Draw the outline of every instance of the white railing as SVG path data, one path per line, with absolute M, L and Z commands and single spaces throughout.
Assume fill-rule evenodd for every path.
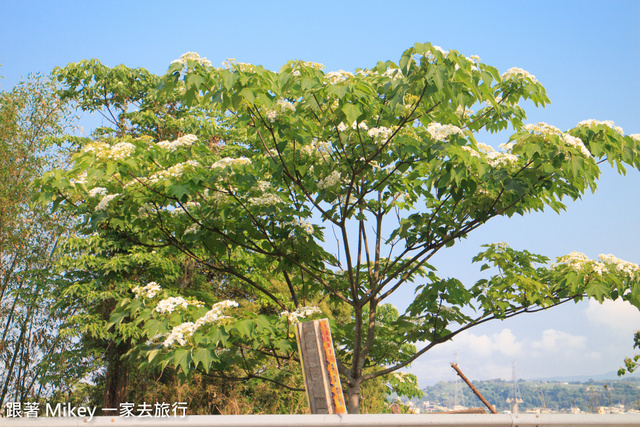
M 47 426 L 123 426 L 132 427 L 136 426 L 179 427 L 299 427 L 341 427 L 345 426 L 364 427 L 464 426 L 526 427 L 543 426 L 569 427 L 594 426 L 620 427 L 625 426 L 640 426 L 640 414 L 619 414 L 603 415 L 581 414 L 544 414 L 540 415 L 520 414 L 516 415 L 502 414 L 497 415 L 485 414 L 427 414 L 405 415 L 381 414 L 363 414 L 361 415 L 238 415 L 196 416 L 161 418 L 113 417 L 93 417 L 90 422 L 87 417 L 66 418 L 56 417 L 22 418 L 0 418 L 0 427 Z

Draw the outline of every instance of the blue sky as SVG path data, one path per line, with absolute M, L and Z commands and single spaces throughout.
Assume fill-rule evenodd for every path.
M 373 66 L 378 60 L 398 60 L 403 50 L 417 42 L 428 42 L 479 57 L 503 72 L 512 67 L 526 68 L 545 86 L 552 103 L 543 110 L 526 105 L 530 123 L 544 121 L 565 130 L 586 119 L 612 120 L 628 134 L 640 132 L 640 1 L 549 1 L 527 2 L 497 1 L 420 1 L 312 2 L 290 1 L 271 2 L 165 1 L 5 1 L 0 8 L 0 77 L 0 89 L 7 90 L 32 72 L 45 73 L 71 62 L 95 57 L 111 67 L 121 63 L 163 74 L 169 63 L 187 51 L 195 51 L 219 66 L 227 57 L 276 69 L 292 58 L 324 63 L 327 71 Z M 506 322 L 485 325 L 426 355 L 411 367 L 424 385 L 455 377 L 448 365 L 460 351 L 460 366 L 471 379 L 510 377 L 512 360 L 517 360 L 519 373 L 526 378 L 566 375 L 595 375 L 618 369 L 624 356 L 632 353 L 632 331 L 640 328 L 640 314 L 620 304 L 599 305 L 589 301 Z M 478 267 L 469 262 L 483 243 L 505 241 L 517 249 L 526 248 L 553 258 L 577 250 L 593 257 L 609 252 L 634 263 L 640 263 L 640 172 L 631 171 L 623 178 L 605 168 L 598 192 L 572 204 L 562 216 L 550 212 L 494 222 L 434 260 L 441 276 L 453 275 L 469 283 L 479 279 Z M 486 140 L 495 145 L 508 139 L 506 134 Z M 401 306 L 411 295 L 405 293 L 394 302 Z

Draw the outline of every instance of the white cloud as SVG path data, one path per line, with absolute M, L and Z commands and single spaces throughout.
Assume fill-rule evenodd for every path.
M 549 352 L 557 352 L 562 350 L 565 353 L 583 349 L 587 343 L 587 338 L 582 336 L 576 336 L 565 332 L 552 329 L 548 329 L 543 331 L 541 339 L 538 341 L 532 341 L 530 344 L 533 349 Z
M 622 335 L 631 336 L 636 330 L 640 329 L 640 312 L 636 307 L 625 301 L 619 299 L 614 301 L 607 300 L 601 304 L 592 299 L 585 311 L 585 314 L 589 320 L 597 325 L 601 325 L 611 329 L 611 332 Z

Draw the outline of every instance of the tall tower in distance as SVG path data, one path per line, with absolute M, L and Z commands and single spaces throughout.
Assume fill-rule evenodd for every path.
M 518 404 L 523 402 L 519 389 L 516 368 L 516 363 L 514 360 L 512 371 L 512 382 L 513 380 L 511 391 L 509 396 L 506 401 L 506 402 L 511 404 L 511 414 L 518 414 Z
M 453 409 L 456 410 L 462 409 L 463 405 L 463 396 L 462 383 L 460 377 L 456 375 L 456 379 L 454 383 L 454 400 Z M 456 358 L 456 365 L 460 364 L 459 363 L 459 353 L 457 350 L 455 354 Z

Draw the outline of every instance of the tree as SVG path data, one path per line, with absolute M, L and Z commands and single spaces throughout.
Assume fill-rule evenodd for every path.
M 361 384 L 377 378 L 398 385 L 415 378 L 395 372 L 437 345 L 474 326 L 591 297 L 599 300 L 623 298 L 639 306 L 640 275 L 638 266 L 607 255 L 596 261 L 574 252 L 548 266 L 548 258 L 502 244 L 491 244 L 474 259 L 496 274 L 468 286 L 453 278 L 439 278 L 429 260 L 435 253 L 449 247 L 495 217 L 521 215 L 549 207 L 558 213 L 565 208 L 563 198 L 577 199 L 587 190 L 595 191 L 600 164 L 606 160 L 624 174 L 625 166 L 640 167 L 640 135 L 626 135 L 611 122 L 584 121 L 566 132 L 544 123 L 524 125 L 525 111 L 517 104 L 522 98 L 543 106 L 549 101 L 541 84 L 529 73 L 515 67 L 502 74 L 479 59 L 420 42 L 403 53 L 399 62 L 380 62 L 372 68 L 324 73 L 320 64 L 292 60 L 276 72 L 231 60 L 219 70 L 193 52 L 172 63 L 156 96 L 179 92 L 179 105 L 209 111 L 208 121 L 224 142 L 214 151 L 194 134 L 163 141 L 126 137 L 109 142 L 97 141 L 84 146 L 67 175 L 42 180 L 42 193 L 66 209 L 82 213 L 89 228 L 108 226 L 138 245 L 175 248 L 210 270 L 225 276 L 223 286 L 244 287 L 263 302 L 259 313 L 244 311 L 221 301 L 209 309 L 195 300 L 172 299 L 161 289 L 139 287 L 134 296 L 122 300 L 111 320 L 114 326 L 130 317 L 143 326 L 151 342 L 135 350 L 152 364 L 180 366 L 184 373 L 194 369 L 222 371 L 231 365 L 257 370 L 266 356 L 283 362 L 296 359 L 290 324 L 306 314 L 330 317 L 341 373 L 345 379 L 349 412 L 358 412 Z M 499 132 L 511 126 L 515 131 L 498 150 L 476 140 L 479 131 Z M 385 302 L 390 295 L 403 288 L 415 289 L 415 298 L 403 314 Z
M 56 138 L 66 132 L 72 120 L 65 103 L 57 97 L 55 84 L 49 79 L 41 76 L 31 76 L 28 80 L 17 85 L 10 91 L 0 93 L 0 193 L 0 406 L 8 400 L 21 401 L 28 397 L 44 396 L 67 391 L 82 374 L 84 362 L 80 360 L 61 360 L 59 356 L 74 347 L 74 343 L 58 329 L 69 314 L 52 308 L 56 286 L 62 278 L 51 271 L 57 259 L 56 249 L 66 238 L 73 219 L 66 213 L 53 214 L 51 206 L 32 203 L 36 192 L 31 182 L 47 170 L 64 167 L 69 155 Z

